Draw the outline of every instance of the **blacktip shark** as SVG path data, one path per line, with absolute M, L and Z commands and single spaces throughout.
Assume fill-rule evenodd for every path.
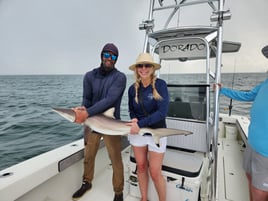
M 82 123 L 88 126 L 94 131 L 98 133 L 109 135 L 128 135 L 130 132 L 130 126 L 127 125 L 128 121 L 124 121 L 115 119 L 113 118 L 113 114 L 114 108 L 111 108 L 104 113 L 88 117 L 84 123 Z M 170 136 L 175 135 L 187 135 L 192 134 L 192 132 L 184 130 L 167 128 L 159 128 L 155 129 L 149 128 L 141 128 L 138 134 L 141 135 L 147 134 L 151 134 L 153 138 L 155 143 L 159 146 L 159 139 L 162 137 Z M 66 108 L 52 108 L 52 110 L 71 122 L 75 122 L 75 113 L 72 109 Z

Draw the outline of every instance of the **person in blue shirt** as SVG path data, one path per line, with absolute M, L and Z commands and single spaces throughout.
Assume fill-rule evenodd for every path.
M 243 167 L 246 173 L 248 180 L 249 184 L 250 198 L 251 201 L 268 201 L 268 78 L 265 81 L 256 86 L 250 91 L 238 91 L 223 87 L 219 84 L 220 89 L 220 93 L 230 98 L 241 101 L 253 101 L 252 106 L 250 112 L 250 124 L 248 130 L 248 145 L 244 153 Z M 268 59 L 268 46 L 265 46 L 262 50 L 263 55 Z
M 126 85 L 126 75 L 114 68 L 119 54 L 118 49 L 113 43 L 107 43 L 103 48 L 101 52 L 101 65 L 85 74 L 83 82 L 83 99 L 82 106 L 73 108 L 76 114 L 76 123 L 83 123 L 88 117 L 105 112 L 108 109 L 114 107 L 115 109 L 114 115 L 116 119 L 120 119 L 120 106 L 122 98 Z M 85 192 L 92 188 L 92 182 L 94 174 L 95 159 L 102 136 L 111 160 L 113 171 L 112 183 L 115 194 L 113 201 L 123 201 L 124 174 L 121 153 L 121 136 L 104 135 L 91 131 L 89 127 L 85 126 L 84 131 L 85 144 L 84 155 L 84 170 L 82 186 L 73 195 L 73 200 L 76 200 L 83 196 Z
M 129 69 L 134 71 L 135 79 L 135 83 L 130 86 L 128 92 L 128 104 L 131 123 L 127 124 L 131 126 L 129 138 L 130 144 L 132 145 L 137 165 L 137 172 L 141 197 L 141 201 L 147 201 L 148 181 L 150 174 L 159 198 L 159 201 L 166 201 L 166 183 L 161 171 L 164 154 L 166 148 L 167 138 L 165 137 L 160 139 L 159 148 L 155 143 L 151 135 L 141 136 L 137 134 L 142 127 L 159 128 L 165 128 L 166 124 L 165 120 L 168 110 L 169 97 L 166 82 L 163 80 L 156 77 L 155 73 L 161 66 L 153 61 L 153 57 L 147 53 L 141 53 L 138 57 L 135 64 L 131 65 Z

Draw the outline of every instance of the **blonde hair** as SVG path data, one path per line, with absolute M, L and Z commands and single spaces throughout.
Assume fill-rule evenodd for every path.
M 157 78 L 155 74 L 154 75 L 155 69 L 153 73 L 150 77 L 151 79 L 151 84 L 153 91 L 153 98 L 156 100 L 162 100 L 163 98 L 161 96 L 158 92 L 155 86 L 155 83 Z M 135 74 L 134 72 L 135 80 L 134 86 L 135 90 L 135 100 L 137 104 L 139 99 L 138 94 L 139 90 L 141 81 L 141 79 L 138 73 L 137 72 L 136 68 L 135 70 Z

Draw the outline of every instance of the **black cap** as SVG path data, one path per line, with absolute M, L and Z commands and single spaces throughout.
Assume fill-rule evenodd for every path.
M 102 52 L 102 53 L 105 52 L 112 52 L 114 55 L 118 56 L 119 55 L 118 48 L 112 43 L 108 43 L 103 47 Z

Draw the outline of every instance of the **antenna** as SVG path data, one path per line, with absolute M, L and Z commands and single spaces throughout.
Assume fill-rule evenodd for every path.
M 235 73 L 236 71 L 236 58 L 235 60 L 234 69 L 232 81 L 232 90 L 234 86 Z M 232 98 L 230 99 L 229 108 L 229 116 L 231 116 L 232 109 L 233 107 L 232 102 Z

